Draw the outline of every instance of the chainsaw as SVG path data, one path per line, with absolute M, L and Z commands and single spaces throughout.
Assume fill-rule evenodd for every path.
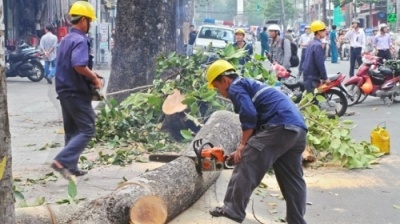
M 193 142 L 193 149 L 196 156 L 187 156 L 195 161 L 197 173 L 202 174 L 203 171 L 220 171 L 224 169 L 232 169 L 233 165 L 232 161 L 228 160 L 228 156 L 225 154 L 223 149 L 218 147 L 214 147 L 212 143 L 209 142 L 203 143 L 202 139 L 198 139 Z M 182 155 L 170 155 L 158 154 L 154 154 L 149 156 L 149 161 L 165 162 L 171 162 Z

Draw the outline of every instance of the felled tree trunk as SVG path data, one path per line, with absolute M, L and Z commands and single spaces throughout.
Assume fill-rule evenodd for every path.
M 87 205 L 85 210 L 77 213 L 66 223 L 100 223 L 104 224 L 125 223 L 163 223 L 172 219 L 189 207 L 200 198 L 207 189 L 216 181 L 221 172 L 203 172 L 203 175 L 199 175 L 196 170 L 194 160 L 183 156 L 159 168 L 143 174 L 127 182 L 113 193 L 107 196 L 91 202 Z M 207 123 L 199 132 L 196 136 L 196 139 L 203 139 L 203 142 L 210 142 L 216 146 L 220 146 L 228 153 L 235 150 L 241 138 L 241 133 L 240 124 L 237 116 L 231 112 L 223 111 L 213 113 Z M 186 150 L 187 154 L 192 155 L 193 150 L 190 144 Z
M 85 208 L 81 205 L 48 205 L 46 206 L 28 207 L 24 208 L 20 208 L 16 209 L 16 224 L 56 224 L 65 223 L 71 216 L 73 214 L 79 210 Z
M 68 220 L 61 223 L 76 224 L 80 223 L 91 224 L 106 224 L 133 223 L 137 224 L 164 223 L 172 219 L 196 202 L 212 184 L 216 181 L 221 172 L 204 172 L 201 176 L 196 171 L 194 161 L 186 156 L 183 156 L 154 170 L 145 173 L 125 183 L 114 192 L 104 197 L 94 200 L 83 205 L 84 209 L 80 209 L 70 216 Z M 228 111 L 218 111 L 213 114 L 208 121 L 196 135 L 195 139 L 203 139 L 203 142 L 211 142 L 214 146 L 223 148 L 226 154 L 228 154 L 235 150 L 238 145 L 241 138 L 241 130 L 238 116 Z M 185 151 L 183 155 L 194 155 L 191 143 Z M 35 219 L 35 214 L 32 214 L 32 219 Z
M 176 0 L 167 1 L 153 0 L 117 0 L 117 9 L 115 43 L 112 54 L 112 69 L 108 86 L 106 91 L 110 93 L 152 83 L 154 77 L 156 61 L 156 57 L 161 53 L 167 53 L 175 51 L 176 45 L 176 33 L 175 12 Z M 129 96 L 129 92 L 124 92 L 113 96 L 116 100 L 121 101 Z

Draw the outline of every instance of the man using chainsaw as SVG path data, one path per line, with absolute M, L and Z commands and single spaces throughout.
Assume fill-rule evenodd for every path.
M 101 77 L 91 70 L 92 64 L 92 59 L 90 56 L 90 44 L 87 35 L 90 28 L 90 22 L 96 19 L 94 7 L 89 3 L 85 1 L 76 1 L 72 6 L 69 12 L 71 18 L 72 28 L 69 34 L 63 38 L 60 44 L 57 59 L 56 84 L 56 91 L 61 104 L 62 109 L 65 137 L 65 147 L 54 159 L 51 167 L 62 175 L 66 179 L 72 179 L 76 176 L 81 176 L 86 174 L 87 172 L 78 169 L 77 165 L 80 156 L 95 133 L 95 114 L 91 104 L 92 98 L 92 93 L 91 86 L 99 90 L 102 85 Z
M 302 153 L 305 149 L 307 129 L 302 115 L 290 98 L 275 88 L 251 79 L 239 77 L 234 67 L 228 62 L 224 60 L 217 60 L 208 68 L 206 76 L 208 84 L 208 88 L 217 90 L 222 96 L 230 99 L 234 106 L 235 112 L 239 114 L 243 132 L 242 139 L 236 151 L 229 156 L 228 160 L 232 160 L 236 165 L 229 183 L 222 208 L 217 207 L 209 213 L 215 217 L 223 216 L 238 222 L 242 222 L 246 215 L 245 210 L 252 192 L 260 183 L 265 174 L 270 167 L 274 168 L 275 174 L 282 193 L 286 201 L 287 213 L 286 219 L 289 224 L 306 224 L 304 217 L 306 204 L 306 185 L 303 178 L 302 161 Z

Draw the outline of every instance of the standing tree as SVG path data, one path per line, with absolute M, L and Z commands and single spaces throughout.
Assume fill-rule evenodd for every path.
M 14 223 L 15 219 L 14 204 L 14 198 L 12 188 L 12 162 L 11 143 L 11 139 L 9 125 L 8 110 L 7 97 L 6 84 L 5 71 L 4 38 L 4 21 L 3 23 L 4 16 L 3 1 L 0 1 L 0 46 L 2 49 L 0 55 L 0 223 Z
M 166 53 L 175 51 L 176 47 L 176 20 L 175 16 L 176 12 L 176 0 L 167 1 L 151 0 L 119 0 L 117 4 L 116 30 L 115 43 L 113 51 L 112 64 L 112 69 L 108 86 L 107 91 L 109 93 L 125 89 L 129 89 L 140 86 L 152 83 L 154 77 L 156 58 L 160 53 Z M 130 94 L 128 92 L 118 95 L 113 95 L 119 102 Z

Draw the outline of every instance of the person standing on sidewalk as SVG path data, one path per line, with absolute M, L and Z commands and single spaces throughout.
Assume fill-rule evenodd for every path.
M 190 25 L 190 29 L 189 38 L 187 46 L 187 57 L 191 57 L 189 56 L 193 55 L 193 46 L 195 42 L 197 35 L 197 33 L 195 29 L 194 25 Z
M 306 49 L 304 62 L 302 66 L 302 70 L 304 71 L 304 83 L 305 89 L 309 92 L 313 93 L 315 88 L 319 86 L 322 82 L 331 83 L 327 76 L 325 65 L 325 51 L 322 45 L 322 41 L 326 36 L 326 25 L 321 21 L 317 20 L 310 24 L 311 33 L 312 31 L 314 34 L 314 40 L 310 42 Z
M 212 216 L 228 218 L 240 223 L 245 219 L 247 206 L 252 192 L 260 183 L 268 169 L 273 167 L 276 178 L 286 203 L 286 220 L 288 224 L 306 224 L 304 217 L 306 208 L 306 184 L 303 177 L 302 160 L 302 154 L 306 145 L 307 126 L 302 115 L 297 107 L 290 98 L 275 88 L 249 78 L 241 78 L 231 64 L 224 60 L 217 60 L 208 68 L 206 76 L 209 89 L 216 89 L 222 96 L 230 99 L 234 106 L 234 110 L 239 116 L 243 132 L 241 141 L 236 151 L 231 154 L 228 159 L 233 161 L 236 165 L 233 171 L 224 200 L 224 205 L 209 212 Z
M 262 56 L 266 56 L 266 54 L 270 51 L 269 44 L 269 38 L 267 32 L 267 28 L 265 27 L 264 26 L 263 30 L 260 35 L 261 49 L 261 54 Z
M 90 55 L 89 39 L 87 35 L 90 28 L 90 22 L 96 19 L 94 7 L 89 3 L 85 1 L 77 1 L 72 6 L 69 12 L 71 18 L 72 28 L 70 32 L 60 43 L 58 54 L 56 81 L 56 91 L 61 104 L 65 135 L 65 146 L 59 154 L 53 160 L 51 167 L 62 175 L 65 179 L 72 179 L 76 176 L 81 176 L 86 174 L 87 172 L 78 169 L 77 165 L 80 156 L 95 133 L 95 114 L 91 104 L 92 96 L 91 84 L 97 89 L 100 89 L 102 85 L 101 77 L 91 70 L 92 64 L 92 59 Z
M 376 55 L 381 58 L 387 60 L 391 59 L 391 55 L 390 48 L 392 44 L 391 38 L 389 34 L 387 32 L 387 25 L 385 24 L 380 24 L 379 27 L 379 34 L 377 34 L 373 40 L 373 47 L 374 45 Z
M 362 60 L 361 56 L 364 48 L 366 44 L 366 37 L 364 31 L 359 27 L 360 25 L 360 21 L 356 19 L 352 19 L 352 25 L 349 31 L 347 32 L 345 36 L 350 42 L 350 70 L 349 75 L 350 77 L 354 76 L 355 64 L 357 60 L 358 65 L 362 65 Z
M 299 41 L 299 45 L 301 49 L 301 58 L 299 68 L 299 76 L 301 76 L 303 72 L 302 67 L 304 60 L 305 55 L 305 51 L 310 42 L 312 41 L 313 37 L 313 36 L 310 31 L 310 26 L 305 26 L 305 33 L 300 36 Z
M 283 66 L 288 70 L 290 70 L 291 64 L 290 65 L 291 51 L 291 44 L 289 39 L 284 37 L 282 39 L 280 36 L 280 28 L 277 24 L 273 24 L 268 27 L 269 38 L 270 36 L 272 40 L 272 42 L 270 48 L 270 53 L 269 58 L 271 62 L 272 63 L 276 61 L 279 64 Z
M 329 35 L 330 39 L 330 45 L 331 59 L 331 63 L 338 63 L 338 45 L 337 38 L 336 25 L 332 25 L 331 30 Z
M 45 62 L 45 78 L 49 84 L 52 84 L 52 80 L 51 71 L 55 68 L 56 58 L 56 51 L 58 39 L 57 36 L 52 33 L 54 29 L 52 25 L 47 25 L 45 28 L 45 33 L 46 34 L 41 37 L 39 46 L 42 51 L 44 55 L 43 58 Z

